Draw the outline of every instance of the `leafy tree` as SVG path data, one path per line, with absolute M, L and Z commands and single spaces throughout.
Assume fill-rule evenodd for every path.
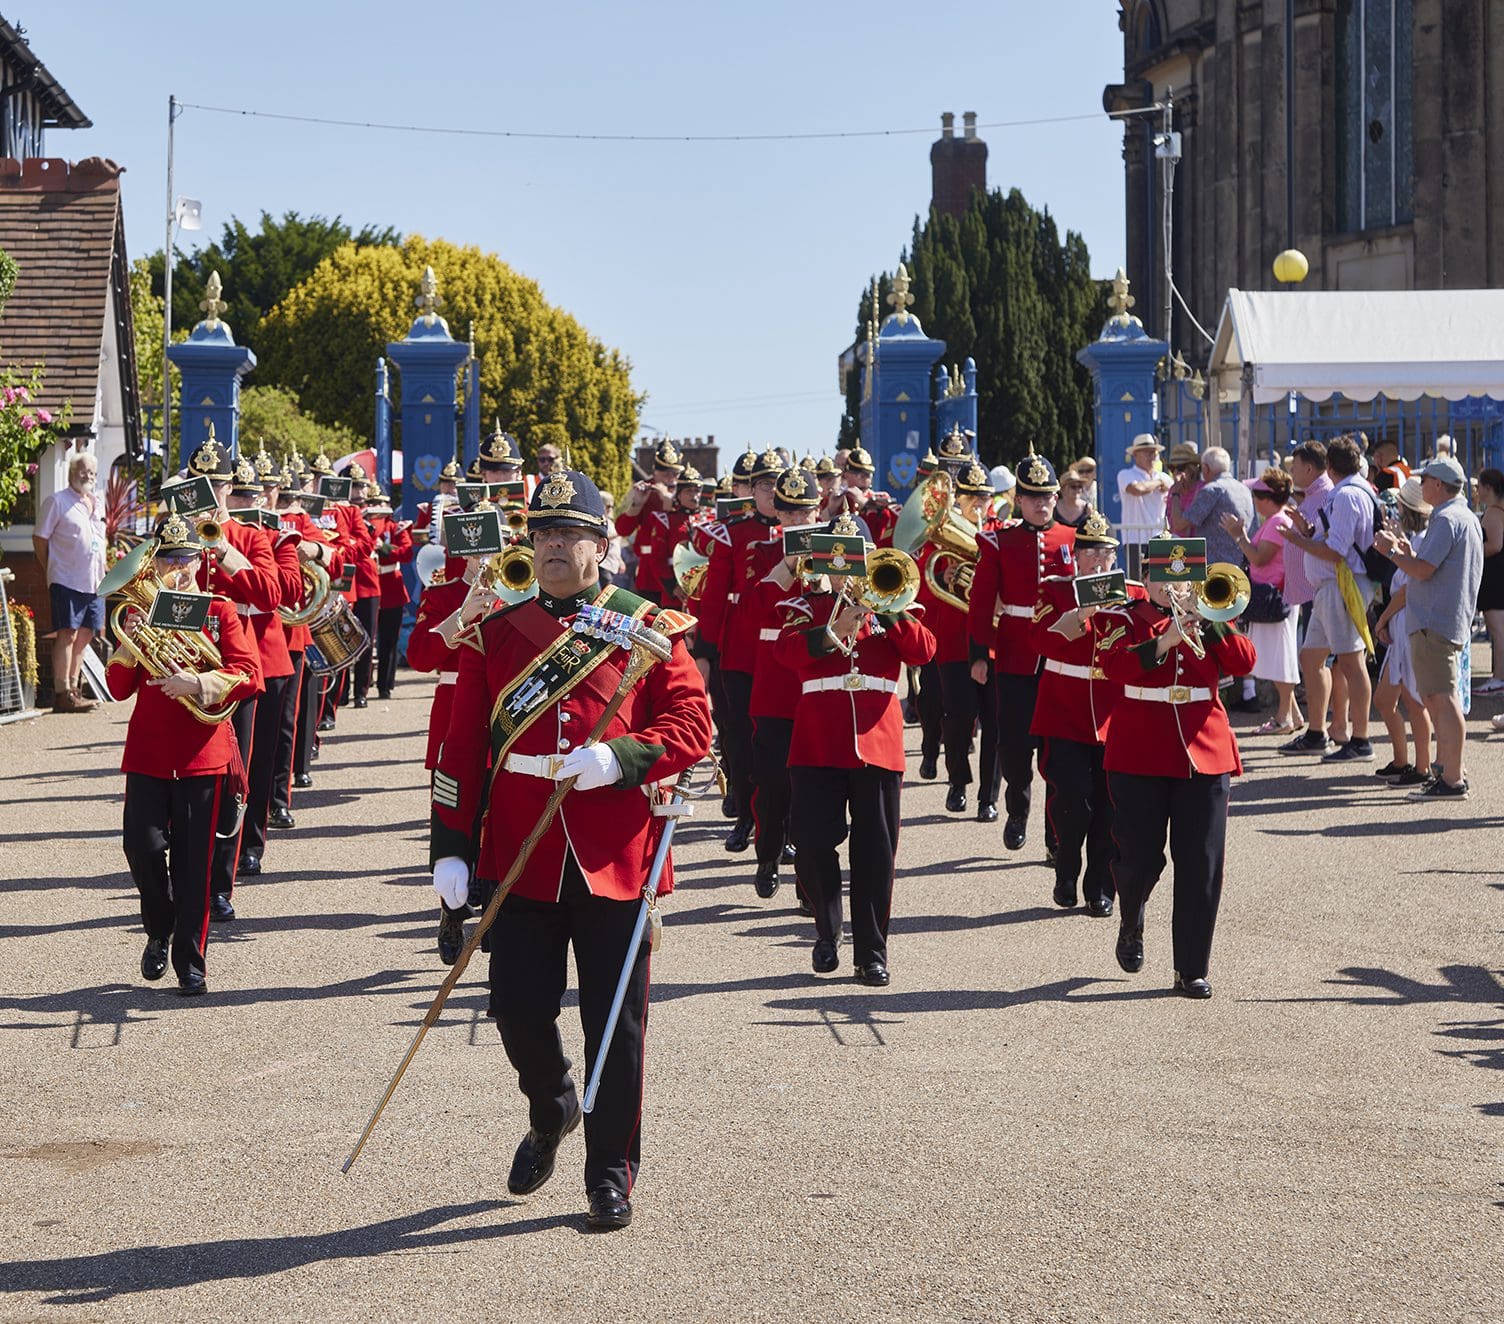
M 365 444 L 361 437 L 343 425 L 324 425 L 303 412 L 295 392 L 277 386 L 256 385 L 246 387 L 241 391 L 239 433 L 241 454 L 252 457 L 263 448 L 278 462 L 294 450 L 310 461 L 321 450 L 331 457 L 349 453 Z
M 223 315 L 239 342 L 260 354 L 260 325 L 267 312 L 343 244 L 391 246 L 401 241 L 395 229 L 366 226 L 356 233 L 339 217 L 330 219 L 317 215 L 305 218 L 290 210 L 277 219 L 262 211 L 259 230 L 253 232 L 236 216 L 223 227 L 221 239 L 178 259 L 173 272 L 173 327 L 189 329 L 203 317 L 199 307 L 210 272 L 220 272 L 227 309 Z M 163 296 L 163 261 L 160 249 L 148 259 L 152 290 L 160 306 Z
M 916 217 L 910 241 L 902 256 L 912 279 L 913 309 L 928 334 L 947 341 L 945 362 L 974 358 L 978 368 L 979 449 L 986 464 L 1014 463 L 1030 444 L 1059 466 L 1091 451 L 1092 408 L 1088 373 L 1075 360 L 1075 352 L 1096 336 L 1106 315 L 1105 289 L 1091 278 L 1088 252 L 1081 236 L 1068 230 L 1063 243 L 1051 215 L 1032 208 L 1019 190 L 974 192 L 968 210 L 958 218 L 933 211 L 922 225 Z M 860 373 L 849 379 L 847 411 L 841 425 L 842 439 L 859 432 Z M 858 309 L 858 336 L 863 338 L 871 307 L 870 284 Z M 880 277 L 880 311 L 886 316 L 890 276 Z
M 570 447 L 571 461 L 604 488 L 622 490 L 630 480 L 629 458 L 644 397 L 632 390 L 629 360 L 596 339 L 569 314 L 546 303 L 538 284 L 518 274 L 495 254 L 411 235 L 398 247 L 343 245 L 273 309 L 263 322 L 261 360 L 269 379 L 296 390 L 305 411 L 368 436 L 372 423 L 372 372 L 387 343 L 405 336 L 415 315 L 414 301 L 425 265 L 432 265 L 438 278 L 443 313 L 457 338 L 465 337 L 472 322 L 479 361 L 482 416 L 516 435 L 529 455 L 545 442 Z

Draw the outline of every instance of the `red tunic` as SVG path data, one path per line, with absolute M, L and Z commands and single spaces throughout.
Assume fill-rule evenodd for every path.
M 969 599 L 968 625 L 973 660 L 986 657 L 991 649 L 998 673 L 1032 676 L 1038 669 L 1039 656 L 1029 635 L 1042 581 L 1053 575 L 1072 575 L 1075 529 L 1054 522 L 1043 531 L 1020 520 L 1010 520 L 997 530 L 986 530 L 978 535 L 978 558 Z
M 712 733 L 709 705 L 700 675 L 681 638 L 674 639 L 671 659 L 652 668 L 628 695 L 601 739 L 615 744 L 624 779 L 615 785 L 568 794 L 513 889 L 519 896 L 550 902 L 559 898 L 567 847 L 572 849 L 591 893 L 624 902 L 639 897 L 661 829 L 642 783 L 671 780 L 707 755 Z M 533 662 L 542 650 L 527 634 L 562 636 L 567 628 L 533 600 L 489 615 L 478 628 L 478 646 L 462 642 L 453 709 L 436 773 L 436 797 L 431 850 L 435 857 L 469 854 L 491 750 L 491 712 L 501 691 Z M 555 784 L 547 778 L 509 770 L 503 763 L 493 777 L 475 865 L 478 877 L 504 878 L 520 842 L 538 822 Z M 583 745 L 612 698 L 626 662 L 626 653 L 617 649 L 561 699 L 545 709 L 513 743 L 511 755 L 559 754 Z M 672 890 L 672 866 L 665 867 L 661 892 Z M 617 590 L 612 609 L 629 597 Z
M 915 560 L 921 576 L 917 600 L 925 609 L 924 622 L 936 639 L 935 663 L 967 662 L 969 655 L 968 621 L 966 612 L 939 598 L 930 587 L 924 575 L 925 568 L 938 550 L 934 544 L 927 542 L 920 550 Z
M 900 504 L 890 501 L 885 504 L 875 503 L 869 499 L 860 511 L 860 517 L 868 528 L 871 541 L 878 547 L 887 547 L 892 545 L 892 536 L 901 512 Z
M 401 566 L 413 559 L 416 550 L 413 538 L 405 522 L 388 516 L 374 516 L 371 521 L 376 530 L 377 544 L 376 555 L 378 570 L 381 609 L 405 606 L 410 600 Z M 381 546 L 383 540 L 390 544 L 390 551 L 382 551 Z
M 1031 627 L 1031 641 L 1044 661 L 1030 734 L 1069 740 L 1084 744 L 1100 744 L 1105 741 L 1109 718 L 1122 690 L 1121 683 L 1107 679 L 1100 656 L 1119 637 L 1116 632 L 1126 626 L 1130 606 L 1109 606 L 1098 609 L 1080 638 L 1068 639 L 1055 627 L 1064 614 L 1076 608 L 1073 578 L 1052 578 L 1045 583 Z M 1130 600 L 1145 600 L 1147 591 L 1139 583 L 1128 583 Z
M 450 647 L 433 627 L 445 620 L 462 605 L 470 587 L 460 579 L 450 580 L 446 577 L 430 583 L 420 594 L 415 622 L 407 642 L 407 659 L 413 669 L 424 672 L 437 672 L 438 678 L 430 712 L 427 746 L 424 767 L 431 770 L 437 767 L 441 745 L 448 728 L 460 659 L 458 649 Z
M 773 649 L 778 659 L 798 675 L 801 691 L 795 714 L 788 765 L 845 768 L 872 766 L 902 773 L 905 766 L 901 707 L 896 693 L 898 677 L 905 665 L 919 666 L 931 659 L 935 648 L 934 637 L 915 615 L 904 613 L 890 624 L 870 621 L 861 628 L 851 657 L 830 646 L 825 633 L 835 599 L 829 593 L 811 593 L 790 603 L 787 623 Z M 854 675 L 880 682 L 873 688 L 856 688 L 859 683 L 812 688 L 812 683 Z
M 701 635 L 720 649 L 722 669 L 753 674 L 758 641 L 756 624 L 751 613 L 738 610 L 744 592 L 762 577 L 750 562 L 751 548 L 758 544 L 772 544 L 781 551 L 783 533 L 773 522 L 758 515 L 730 525 L 728 546 L 717 544 L 707 568 L 701 600 Z
M 283 581 L 269 531 L 228 520 L 222 526 L 226 540 L 251 563 L 237 574 L 229 574 L 214 556 L 205 555 L 198 574 L 198 584 L 201 589 L 230 599 L 248 627 L 260 655 L 260 672 L 263 678 L 272 679 L 293 674 L 293 667 L 278 610 L 283 601 Z
M 777 656 L 774 646 L 780 637 L 788 615 L 787 602 L 800 598 L 801 588 L 797 583 L 787 587 L 768 577 L 783 559 L 781 542 L 753 544 L 753 565 L 762 575 L 744 592 L 738 610 L 753 616 L 757 637 L 749 711 L 751 717 L 794 719 L 801 693 L 799 676 Z
M 1155 605 L 1146 601 L 1133 604 L 1126 616 L 1116 618 L 1126 629 L 1101 656 L 1108 678 L 1124 684 L 1124 693 L 1115 706 L 1107 733 L 1104 765 L 1107 770 L 1150 776 L 1188 778 L 1194 773 L 1240 775 L 1242 768 L 1237 744 L 1218 694 L 1218 678 L 1224 674 L 1240 678 L 1251 672 L 1256 656 L 1252 643 L 1236 630 L 1212 624 L 1203 625 L 1204 657 L 1199 659 L 1183 644 L 1176 645 L 1158 663 L 1152 661 L 1154 641 L 1169 628 L 1171 618 Z M 1136 689 L 1202 691 L 1202 697 L 1178 703 L 1134 697 Z
M 663 581 L 662 577 L 668 551 L 664 544 L 667 532 L 666 519 L 666 503 L 656 488 L 649 488 L 642 507 L 637 513 L 622 513 L 616 517 L 615 530 L 621 537 L 630 539 L 637 560 L 635 586 L 639 593 L 659 594 Z
M 230 720 L 211 725 L 198 721 L 180 701 L 167 697 L 160 688 L 147 684 L 153 677 L 141 667 L 129 661 L 123 649 L 116 652 L 106 670 L 107 687 L 117 701 L 136 695 L 136 704 L 130 716 L 120 770 L 167 779 L 223 774 L 239 756 Z M 242 624 L 233 604 L 220 596 L 213 601 L 203 631 L 219 649 L 222 673 L 234 682 L 225 697 L 237 700 L 250 699 L 262 690 L 259 658 L 253 640 Z

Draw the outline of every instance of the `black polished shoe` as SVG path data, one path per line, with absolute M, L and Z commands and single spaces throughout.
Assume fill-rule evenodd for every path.
M 1053 890 L 1053 899 L 1056 906 L 1066 909 L 1071 909 L 1076 907 L 1078 903 L 1078 896 L 1076 883 L 1067 881 L 1057 881 Z
M 590 1230 L 603 1232 L 625 1228 L 630 1225 L 632 1218 L 632 1207 L 630 1201 L 613 1187 L 602 1186 L 589 1194 L 589 1209 L 587 1217 L 587 1224 Z
M 153 938 L 148 940 L 141 959 L 140 967 L 142 976 L 145 980 L 153 982 L 163 978 L 168 962 L 168 944 L 166 939 L 157 939 Z
M 786 842 L 782 849 L 780 857 L 780 862 L 784 864 L 792 864 L 795 862 L 797 853 L 795 848 L 792 843 Z
M 754 881 L 755 891 L 760 898 L 767 899 L 773 897 L 779 889 L 778 862 L 777 860 L 758 864 Z
M 330 732 L 335 730 L 335 722 L 333 718 L 329 717 L 325 717 L 318 721 L 316 728 L 317 732 Z
M 1045 854 L 1045 865 L 1053 870 L 1057 862 L 1057 852 L 1055 847 L 1047 844 Z
M 921 760 L 919 775 L 922 780 L 929 781 L 937 780 L 938 774 L 937 759 L 926 758 Z
M 464 911 L 450 911 L 446 910 L 442 912 L 437 939 L 438 950 L 442 963 L 448 966 L 454 965 L 465 942 L 463 922 Z
M 352 705 L 353 708 L 358 709 L 366 709 L 368 706 L 368 702 L 367 698 L 361 697 L 355 699 Z
M 838 968 L 839 962 L 838 948 L 835 941 L 820 938 L 815 944 L 812 953 L 812 968 L 815 973 L 823 974 L 832 972 Z
M 730 853 L 741 853 L 749 848 L 754 823 L 748 818 L 739 818 L 734 825 L 724 842 L 724 848 Z
M 190 971 L 188 975 L 179 979 L 178 994 L 183 997 L 195 997 L 205 995 L 209 990 L 204 976 L 196 971 Z
M 1110 917 L 1114 911 L 1114 903 L 1111 897 L 1105 898 L 1091 898 L 1086 901 L 1085 911 L 1088 916 L 1101 918 Z
M 268 819 L 268 827 L 282 829 L 291 829 L 296 827 L 296 821 L 290 810 L 285 808 L 277 808 L 272 811 Z
M 261 856 L 253 851 L 245 854 L 240 858 L 237 871 L 237 876 L 251 877 L 260 876 L 262 872 Z
M 388 689 L 378 691 L 378 696 L 381 701 L 388 701 L 392 699 L 393 695 L 393 691 Z
M 517 1149 L 507 1181 L 508 1189 L 513 1195 L 527 1195 L 539 1189 L 553 1174 L 557 1149 L 563 1138 L 579 1126 L 583 1115 L 577 1103 L 573 1113 L 559 1130 L 541 1133 L 531 1127 Z
M 864 985 L 874 987 L 887 987 L 890 982 L 889 972 L 886 964 L 880 961 L 872 961 L 859 966 L 855 974 L 856 981 Z
M 810 918 L 814 918 L 814 911 L 809 902 L 802 893 L 797 893 L 797 903 L 799 912 L 804 916 Z
M 995 803 L 987 801 L 983 801 L 978 804 L 976 820 L 982 823 L 993 823 L 997 821 L 999 816 Z
M 728 820 L 736 820 L 739 816 L 739 812 L 736 797 L 728 792 L 723 798 L 721 808 L 722 817 Z
M 300 789 L 310 789 L 314 784 L 312 776 L 307 773 L 295 774 L 293 781 L 293 787 Z
M 1120 925 L 1120 929 L 1115 948 L 1115 955 L 1120 968 L 1130 973 L 1135 973 L 1141 970 L 1144 963 L 1143 929 L 1141 925 L 1132 927 L 1124 920 Z
M 1021 816 L 1009 815 L 1005 823 L 1004 832 L 1004 843 L 1006 848 L 1011 851 L 1021 850 L 1025 843 L 1027 818 Z
M 221 894 L 212 894 L 210 904 L 210 914 L 212 919 L 218 921 L 229 921 L 234 919 L 236 913 L 230 901 L 229 897 Z
M 957 813 L 966 813 L 967 806 L 966 791 L 964 786 L 951 786 L 948 792 L 945 803 L 945 808 L 948 812 Z
M 1174 990 L 1185 997 L 1196 1000 L 1203 1000 L 1211 998 L 1213 994 L 1213 990 L 1208 980 L 1204 977 L 1186 980 L 1177 971 L 1174 984 Z

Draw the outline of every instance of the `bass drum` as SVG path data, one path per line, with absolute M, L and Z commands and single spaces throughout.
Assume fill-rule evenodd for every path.
M 338 594 L 331 594 L 320 612 L 308 625 L 312 639 L 305 652 L 306 663 L 313 675 L 323 677 L 340 674 L 358 660 L 371 648 L 371 640 L 368 632 L 351 610 L 348 601 Z

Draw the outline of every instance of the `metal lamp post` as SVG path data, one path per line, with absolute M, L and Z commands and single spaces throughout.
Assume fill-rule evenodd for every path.
M 162 413 L 161 448 L 165 479 L 170 445 L 171 409 L 170 386 L 170 363 L 166 352 L 171 345 L 172 311 L 172 288 L 175 242 L 178 230 L 197 231 L 202 227 L 202 205 L 199 200 L 174 195 L 174 124 L 182 108 L 170 94 L 167 148 L 167 198 L 166 237 L 164 249 L 164 315 L 162 387 L 163 392 Z M 147 465 L 146 499 L 150 497 L 149 454 Z

